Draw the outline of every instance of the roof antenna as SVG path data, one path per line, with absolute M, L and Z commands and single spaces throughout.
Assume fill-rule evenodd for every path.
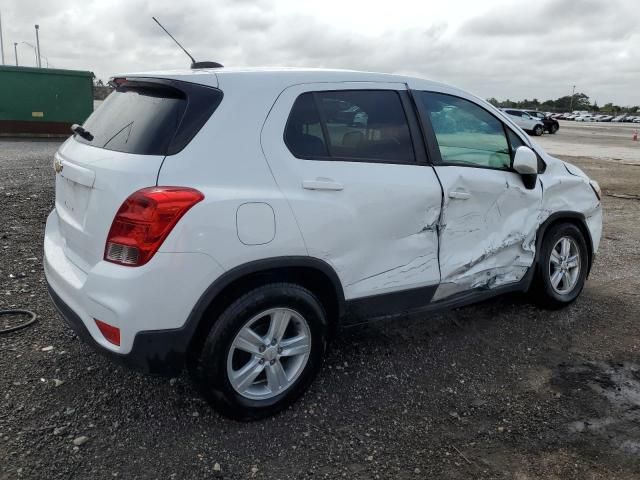
M 156 18 L 152 16 L 152 18 L 160 27 L 184 52 L 192 61 L 191 65 L 191 69 L 208 68 L 220 68 L 224 66 L 217 62 L 205 61 L 201 62 L 197 62 L 189 52 L 170 34 L 167 30 Z

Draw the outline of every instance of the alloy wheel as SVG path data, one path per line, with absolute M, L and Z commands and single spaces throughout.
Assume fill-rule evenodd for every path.
M 233 389 L 243 397 L 254 400 L 265 400 L 281 394 L 292 386 L 305 368 L 311 351 L 311 333 L 308 323 L 300 313 L 287 308 L 274 308 L 262 312 L 250 319 L 239 331 L 233 341 L 227 355 L 227 375 Z
M 580 259 L 580 251 L 577 243 L 572 237 L 564 236 L 559 239 L 551 250 L 548 267 L 550 283 L 555 292 L 562 295 L 569 293 L 574 289 L 579 280 L 581 264 Z

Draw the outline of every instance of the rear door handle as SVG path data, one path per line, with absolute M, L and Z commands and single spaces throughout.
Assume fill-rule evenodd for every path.
M 461 191 L 450 191 L 449 193 L 449 197 L 453 199 L 466 200 L 470 198 L 471 194 L 467 192 Z
M 340 183 L 327 178 L 318 178 L 314 180 L 304 180 L 302 183 L 304 189 L 313 190 L 319 190 L 338 191 L 343 190 L 344 186 Z

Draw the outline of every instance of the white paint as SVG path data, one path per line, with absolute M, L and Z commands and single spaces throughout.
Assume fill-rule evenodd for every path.
M 58 216 L 55 210 L 48 216 L 44 246 L 44 266 L 47 279 L 53 289 L 62 299 L 81 319 L 91 335 L 104 349 L 127 354 L 131 349 L 135 334 L 142 330 L 176 328 L 183 324 L 203 291 L 209 286 L 211 277 L 221 275 L 224 271 L 208 256 L 200 253 L 156 254 L 151 262 L 141 267 L 128 268 L 102 261 L 86 272 L 76 266 L 65 250 L 63 234 Z M 98 319 L 121 329 L 121 345 L 118 347 L 106 341 L 98 329 L 94 319 Z
M 106 237 L 116 212 L 127 197 L 138 189 L 155 185 L 157 175 L 163 156 L 135 155 L 97 148 L 81 143 L 70 137 L 59 149 L 55 156 L 62 162 L 63 168 L 61 174 L 56 175 L 56 201 L 55 205 L 66 253 L 73 263 L 86 273 L 103 258 Z
M 535 234 L 538 224 L 538 213 L 541 209 L 542 189 L 539 182 L 533 190 L 526 189 L 519 174 L 510 171 L 454 166 L 435 167 L 446 194 L 440 236 L 440 265 L 443 285 L 437 290 L 434 300 L 442 299 L 449 295 L 473 288 L 491 288 L 520 280 L 535 257 Z M 454 191 L 469 192 L 470 198 L 464 201 L 450 198 L 448 193 Z
M 289 201 L 303 236 L 309 255 L 327 261 L 336 271 L 343 285 L 346 299 L 439 283 L 439 272 L 437 259 L 438 241 L 435 226 L 440 214 L 441 191 L 433 169 L 427 166 L 358 162 L 299 160 L 291 154 L 282 139 L 285 123 L 295 99 L 303 92 L 342 89 L 375 89 L 402 90 L 407 89 L 403 83 L 329 82 L 291 86 L 282 92 L 270 113 L 262 132 L 263 149 L 280 189 Z M 300 188 L 307 182 L 317 183 L 319 179 L 341 185 L 342 190 Z
M 236 216 L 236 224 L 238 237 L 243 244 L 248 245 L 260 245 L 268 243 L 274 239 L 276 231 L 275 216 L 273 210 L 269 204 L 260 202 L 243 203 L 238 208 Z
M 538 173 L 538 162 L 535 153 L 529 147 L 521 146 L 516 149 L 512 166 L 515 171 L 521 174 L 527 175 L 536 174 Z
M 157 73 L 162 77 L 220 86 L 225 96 L 219 108 L 188 146 L 178 154 L 164 158 L 126 154 L 91 147 L 69 138 L 57 153 L 70 174 L 56 178 L 56 208 L 48 220 L 45 235 L 45 273 L 54 290 L 76 311 L 96 340 L 105 347 L 126 354 L 137 331 L 180 327 L 204 290 L 226 270 L 255 260 L 273 257 L 307 255 L 324 260 L 334 268 L 349 299 L 441 283 L 436 298 L 476 288 L 492 288 L 520 280 L 535 257 L 535 239 L 538 226 L 554 211 L 567 210 L 585 214 L 596 250 L 600 239 L 602 215 L 600 206 L 583 173 L 546 154 L 539 146 L 533 146 L 549 165 L 533 191 L 525 189 L 519 173 L 478 168 L 333 161 L 311 161 L 295 159 L 284 144 L 283 133 L 292 103 L 301 92 L 338 89 L 421 89 L 456 95 L 482 105 L 515 131 L 526 145 L 532 145 L 527 135 L 506 116 L 482 100 L 452 87 L 422 80 L 382 74 L 326 70 L 225 69 Z M 133 191 L 157 184 L 193 187 L 203 192 L 206 198 L 186 213 L 148 264 L 133 269 L 102 261 L 107 232 L 119 206 Z M 122 329 L 122 345 L 118 348 L 106 342 L 91 319 L 98 318 Z M 95 181 L 91 187 L 86 185 L 93 174 Z
M 527 113 L 522 111 L 518 111 L 518 115 L 510 114 L 505 111 L 505 114 L 511 119 L 520 127 L 525 130 L 529 131 L 533 131 L 537 126 L 544 128 L 544 124 L 538 119 L 533 117 Z M 507 110 L 513 111 L 515 110 L 509 109 L 504 109 Z

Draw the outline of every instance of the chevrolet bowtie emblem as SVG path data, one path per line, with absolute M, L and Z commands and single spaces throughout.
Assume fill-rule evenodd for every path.
M 57 175 L 58 174 L 63 170 L 63 165 L 61 160 L 57 159 L 55 159 L 54 164 L 54 169 Z

